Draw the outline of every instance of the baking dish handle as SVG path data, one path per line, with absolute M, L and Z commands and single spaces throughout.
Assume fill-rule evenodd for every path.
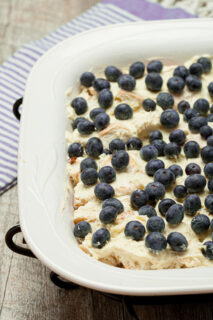
M 14 104 L 13 107 L 13 113 L 17 120 L 20 120 L 21 116 L 20 111 L 19 113 L 19 108 L 20 106 L 23 102 L 23 97 L 22 97 L 18 99 L 17 99 Z

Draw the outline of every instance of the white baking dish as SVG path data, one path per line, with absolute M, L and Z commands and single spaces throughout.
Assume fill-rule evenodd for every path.
M 206 53 L 213 54 L 213 20 L 195 20 L 185 20 L 120 24 L 93 30 L 68 39 L 64 41 L 49 51 L 37 62 L 30 75 L 26 87 L 21 125 L 19 152 L 19 167 L 18 171 L 20 216 L 21 227 L 25 238 L 29 246 L 37 257 L 46 265 L 60 275 L 69 280 L 80 284 L 84 286 L 107 292 L 132 295 L 157 295 L 213 292 L 213 274 L 211 268 L 202 268 L 171 270 L 143 271 L 136 271 L 116 268 L 97 261 L 83 253 L 79 248 L 72 233 L 72 194 L 68 198 L 63 211 L 62 202 L 64 197 L 65 183 L 65 160 L 66 156 L 65 139 L 66 116 L 65 109 L 65 90 L 69 87 L 73 86 L 77 89 L 76 83 L 81 73 L 92 68 L 95 70 L 110 64 L 125 66 L 136 60 L 144 60 L 151 57 L 156 57 L 179 63 L 183 62 L 192 56 Z

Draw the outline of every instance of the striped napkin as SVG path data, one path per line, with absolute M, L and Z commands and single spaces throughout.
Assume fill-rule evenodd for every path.
M 151 3 L 145 0 L 104 0 L 87 11 L 75 19 L 62 26 L 50 34 L 39 40 L 31 42 L 23 46 L 9 59 L 0 67 L 0 194 L 1 194 L 17 183 L 17 157 L 18 151 L 19 123 L 14 116 L 12 112 L 13 103 L 19 98 L 23 96 L 26 81 L 32 67 L 37 60 L 49 49 L 61 41 L 71 36 L 84 31 L 109 24 L 143 20 L 154 20 L 180 18 L 190 18 L 194 16 L 181 9 L 166 9 L 157 4 Z

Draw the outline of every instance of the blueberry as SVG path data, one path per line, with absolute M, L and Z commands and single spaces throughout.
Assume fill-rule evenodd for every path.
M 119 200 L 115 198 L 111 198 L 104 200 L 102 204 L 102 208 L 104 208 L 108 206 L 112 206 L 116 209 L 117 213 L 118 214 L 119 214 L 124 211 L 124 207 L 120 200 Z
M 114 153 L 111 160 L 112 166 L 116 169 L 114 170 L 120 171 L 124 169 L 128 166 L 129 162 L 129 156 L 127 152 L 123 150 L 119 150 Z
M 180 120 L 179 115 L 176 110 L 171 109 L 167 109 L 161 113 L 160 120 L 161 124 L 166 128 L 170 128 L 169 129 L 176 127 L 178 125 L 179 121 Z
M 140 155 L 143 160 L 148 161 L 157 157 L 158 155 L 158 150 L 152 145 L 145 145 L 147 146 L 143 146 L 140 151 Z
M 151 182 L 146 186 L 145 190 L 148 196 L 148 201 L 153 203 L 163 198 L 165 194 L 165 188 L 163 184 L 159 182 Z
M 184 115 L 183 118 L 185 122 L 189 122 L 190 119 L 194 117 L 197 117 L 198 116 L 197 112 L 193 109 L 191 108 L 189 108 L 184 111 Z
M 109 115 L 105 113 L 102 113 L 98 114 L 95 118 L 94 122 L 95 128 L 99 131 L 103 130 L 104 129 L 109 125 L 110 119 Z
M 150 232 L 163 232 L 163 231 L 165 228 L 165 223 L 163 219 L 161 217 L 157 216 L 153 216 L 149 218 L 146 224 L 147 230 Z
M 94 125 L 91 121 L 87 120 L 83 120 L 85 121 L 80 121 L 78 124 L 77 128 L 80 134 L 83 135 L 87 135 L 91 134 L 94 130 Z
M 210 213 L 213 213 L 213 194 L 211 194 L 207 196 L 205 200 L 205 206 Z
M 206 119 L 208 123 L 209 122 L 213 122 L 213 113 L 209 113 L 211 114 L 207 115 Z
M 111 66 L 107 66 L 104 72 L 106 77 L 108 81 L 115 82 L 119 79 L 118 78 L 122 75 L 122 73 L 117 67 L 113 66 L 109 65 Z
M 155 172 L 159 169 L 165 168 L 164 162 L 162 160 L 158 159 L 152 159 L 151 161 L 150 159 L 146 165 L 145 169 L 146 173 L 150 176 L 153 176 Z
M 207 139 L 207 144 L 208 146 L 212 146 L 213 148 L 213 134 L 211 137 L 210 135 Z
M 143 62 L 138 61 L 134 63 L 130 66 L 129 70 L 129 74 L 136 79 L 141 78 L 144 74 L 145 67 Z
M 164 149 L 166 144 L 165 141 L 157 139 L 152 141 L 152 145 L 156 148 L 158 152 L 158 156 L 164 156 Z
M 95 79 L 95 77 L 93 73 L 89 72 L 83 72 L 85 73 L 81 74 L 80 79 L 81 86 L 82 85 L 88 88 L 88 87 L 92 86 L 92 84 Z
M 103 208 L 100 213 L 99 216 L 100 221 L 104 224 L 108 224 L 112 223 L 116 220 L 117 216 L 117 211 L 115 207 L 113 206 L 108 206 L 104 208 Z
M 101 228 L 94 232 L 94 233 L 92 237 L 92 245 L 95 249 L 96 248 L 100 249 L 106 245 L 106 244 L 110 239 L 110 233 L 107 229 L 103 228 Z
M 73 129 L 76 129 L 79 122 L 87 119 L 84 117 L 78 117 L 76 118 L 75 118 L 72 124 Z
M 210 110 L 211 115 L 213 112 L 213 105 L 211 105 Z
M 189 129 L 194 133 L 198 133 L 199 132 L 201 127 L 207 125 L 207 121 L 204 117 L 198 116 L 199 117 L 194 117 L 190 119 L 188 125 L 189 125 Z
M 178 94 L 182 92 L 185 86 L 185 82 L 182 77 L 176 76 L 174 76 L 169 79 L 168 78 L 167 84 L 167 88 L 168 86 L 169 91 L 175 94 Z
M 80 238 L 85 238 L 85 237 L 88 233 L 92 232 L 91 225 L 86 221 L 82 221 L 78 223 L 77 223 L 74 228 L 74 236 Z
M 175 204 L 175 201 L 172 199 L 167 198 L 165 199 L 164 199 L 159 203 L 158 208 L 159 211 L 164 217 L 166 213 L 171 206 Z
M 97 115 L 99 115 L 101 113 L 105 113 L 105 110 L 102 108 L 95 108 L 91 110 L 89 115 L 90 115 L 91 120 L 93 120 L 94 121 Z
M 145 243 L 146 247 L 152 251 L 154 252 L 152 253 L 157 253 L 158 251 L 162 251 L 166 249 L 167 245 L 167 241 L 163 234 L 160 232 L 151 232 L 145 239 Z
M 207 125 L 203 126 L 200 128 L 200 134 L 202 138 L 206 139 L 213 134 L 213 131 L 211 127 Z
M 110 88 L 110 84 L 109 81 L 105 80 L 107 79 L 100 78 L 98 78 L 93 81 L 93 86 L 96 91 L 99 92 L 104 89 L 108 89 Z
M 133 110 L 132 109 L 128 104 L 124 103 L 117 105 L 114 111 L 115 118 L 121 120 L 127 120 L 131 118 L 132 118 L 133 114 Z
M 155 208 L 150 205 L 144 205 L 140 207 L 138 212 L 140 216 L 141 215 L 145 215 L 150 218 L 150 217 L 158 215 L 157 214 Z
M 82 160 L 80 164 L 80 168 L 82 172 L 83 170 L 88 168 L 92 168 L 96 170 L 97 170 L 98 166 L 97 168 L 97 164 L 95 160 L 90 158 L 86 158 Z
M 210 59 L 206 57 L 200 57 L 197 61 L 198 63 L 202 65 L 203 69 L 203 72 L 206 73 L 210 72 L 212 68 L 212 64 Z
M 125 150 L 125 144 L 123 140 L 119 139 L 115 138 L 117 139 L 113 139 L 109 144 L 109 150 L 113 153 L 120 150 Z
M 186 135 L 184 131 L 180 129 L 177 129 L 173 131 L 169 134 L 169 138 L 170 142 L 174 142 L 178 144 L 178 145 L 182 145 L 184 144 L 186 139 Z
M 208 86 L 208 91 L 211 97 L 213 97 L 213 82 L 210 82 Z
M 185 181 L 185 185 L 189 193 L 196 193 L 203 192 L 204 189 L 206 185 L 206 179 L 200 174 L 193 174 L 189 176 L 188 176 Z
M 106 166 L 101 168 L 98 174 L 99 179 L 101 182 L 112 183 L 116 178 L 116 174 L 114 169 L 110 166 Z
M 96 169 L 91 168 L 87 168 L 83 170 L 81 174 L 81 180 L 84 184 L 88 186 L 96 184 L 98 176 Z
M 111 91 L 107 89 L 104 89 L 100 91 L 98 95 L 98 101 L 99 105 L 105 109 L 106 109 L 112 106 L 113 100 L 113 95 Z
M 155 140 L 161 140 L 163 139 L 163 135 L 162 135 L 161 131 L 157 130 L 152 131 L 149 135 L 149 142 L 151 143 Z
M 156 109 L 156 105 L 155 101 L 149 98 L 148 98 L 144 100 L 143 99 L 142 105 L 145 111 L 150 112 L 150 111 L 154 111 Z
M 173 172 L 171 170 L 167 169 L 160 169 L 156 171 L 154 175 L 154 181 L 160 182 L 161 183 L 167 188 L 173 185 L 175 181 L 175 176 Z
M 162 78 L 159 74 L 155 72 L 152 72 L 146 76 L 145 81 L 146 86 L 150 91 L 154 91 L 155 92 L 160 91 L 163 83 L 163 79 Z
M 186 250 L 188 246 L 188 242 L 184 235 L 178 232 L 172 232 L 168 235 L 167 240 L 168 244 L 170 245 L 171 249 L 177 252 L 182 252 Z
M 184 215 L 184 209 L 182 205 L 178 204 L 174 204 L 168 209 L 165 215 L 165 217 L 168 223 L 172 225 L 176 225 L 181 223 L 183 219 Z
M 146 192 L 146 191 L 139 189 L 136 190 L 131 194 L 130 201 L 133 208 L 138 209 L 144 205 L 148 202 L 148 196 Z
M 131 139 L 130 137 L 126 143 L 127 149 L 130 150 L 140 150 L 143 144 L 141 140 L 142 139 L 140 139 L 137 137 L 131 137 Z
M 207 178 L 209 179 L 213 178 L 213 163 L 207 163 L 204 168 L 204 172 Z
M 113 197 L 115 192 L 114 191 L 113 187 L 110 185 L 106 183 L 102 182 L 98 184 L 95 187 L 94 192 L 96 196 L 99 200 L 103 200 Z
M 209 109 L 209 103 L 206 99 L 202 98 L 197 99 L 194 103 L 193 106 L 193 107 L 198 114 L 202 116 L 202 115 L 206 115 L 208 113 Z
M 212 241 L 208 241 L 203 244 L 202 252 L 205 257 L 211 260 L 213 260 L 213 243 Z
M 125 236 L 130 238 L 136 241 L 138 241 L 142 240 L 145 234 L 145 228 L 141 222 L 137 221 L 131 221 L 127 223 L 124 230 Z
M 204 147 L 201 151 L 201 157 L 204 163 L 206 163 L 213 162 L 213 147 L 211 146 L 208 146 Z
M 164 110 L 172 108 L 174 104 L 174 100 L 173 96 L 169 93 L 165 92 L 162 92 L 158 94 L 157 99 L 157 105 L 158 105 Z
M 108 155 L 112 154 L 110 150 L 106 148 L 104 149 L 103 149 L 102 153 Z
M 164 148 L 164 153 L 166 157 L 167 155 L 167 157 L 172 159 L 173 158 L 177 157 L 180 153 L 181 152 L 181 148 L 178 144 L 174 142 L 169 142 L 171 143 L 166 144 Z
M 118 84 L 121 89 L 128 91 L 133 91 L 135 89 L 136 83 L 135 78 L 130 75 L 126 74 L 125 75 L 121 75 L 118 79 Z
M 183 175 L 183 171 L 181 167 L 179 165 L 175 164 L 174 164 L 170 166 L 169 167 L 168 169 L 173 172 L 173 174 L 175 175 L 175 179 L 176 178 Z
M 186 110 L 190 108 L 190 105 L 187 101 L 183 100 L 179 102 L 177 106 L 179 113 L 183 114 Z
M 68 150 L 68 154 L 70 158 L 77 157 L 81 157 L 83 154 L 83 148 L 81 144 L 79 143 L 73 143 L 69 146 Z
M 201 202 L 200 197 L 195 194 L 194 194 L 187 196 L 187 197 L 184 202 L 184 211 L 187 215 L 192 216 L 194 216 L 201 208 Z
M 210 224 L 210 220 L 209 220 L 208 216 L 207 216 L 203 214 L 197 214 L 191 221 L 191 227 L 193 231 L 197 234 L 201 234 L 205 232 L 209 229 Z
M 201 76 L 203 72 L 203 68 L 201 64 L 197 62 L 195 63 L 193 63 L 189 68 L 189 70 L 190 74 L 194 75 L 198 77 L 199 77 Z
M 90 156 L 96 158 L 101 154 L 103 150 L 103 146 L 101 140 L 99 138 L 95 137 L 89 139 L 86 145 L 85 150 L 88 156 Z
M 200 91 L 202 87 L 202 83 L 200 79 L 196 76 L 194 75 L 190 75 L 186 77 L 186 84 L 189 90 L 195 92 Z
M 79 115 L 83 114 L 87 111 L 88 107 L 87 102 L 83 97 L 77 97 L 72 100 L 71 105 L 74 109 L 77 115 Z
M 154 61 L 150 61 L 147 66 L 147 69 L 148 73 L 154 72 L 159 73 L 162 71 L 163 65 L 161 61 L 157 60 L 152 60 Z
M 173 192 L 175 197 L 179 199 L 180 199 L 184 198 L 187 194 L 187 190 L 185 186 L 181 185 L 177 185 L 174 189 Z
M 213 193 L 213 178 L 209 180 L 208 183 L 208 188 L 211 193 Z
M 185 81 L 185 79 L 189 74 L 189 73 L 188 69 L 184 66 L 180 65 L 181 66 L 177 66 L 174 71 L 173 75 L 179 77 L 183 78 Z
M 185 173 L 188 175 L 196 174 L 200 174 L 201 173 L 201 169 L 199 165 L 195 163 L 191 163 L 187 164 L 187 165 L 185 169 Z
M 184 146 L 184 152 L 186 157 L 189 158 L 197 158 L 199 156 L 200 152 L 200 148 L 199 144 L 195 141 L 191 141 L 187 142 Z

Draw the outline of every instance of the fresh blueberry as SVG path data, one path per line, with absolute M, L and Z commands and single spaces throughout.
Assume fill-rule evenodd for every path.
M 148 89 L 155 92 L 160 91 L 163 83 L 163 79 L 162 78 L 159 74 L 155 72 L 152 72 L 148 74 L 145 79 L 145 83 L 147 88 Z
M 158 206 L 158 209 L 160 213 L 161 213 L 164 217 L 166 213 L 171 206 L 175 204 L 175 201 L 173 199 L 165 198 L 167 199 L 163 199 L 162 202 L 161 200 Z
M 167 246 L 167 241 L 163 234 L 160 232 L 151 232 L 145 239 L 145 243 L 146 247 L 152 251 L 153 253 L 157 253 L 157 252 L 165 250 Z
M 141 215 L 145 215 L 150 218 L 150 217 L 158 215 L 157 214 L 155 208 L 150 205 L 144 205 L 140 207 L 138 212 L 140 216 Z
M 124 230 L 125 236 L 130 238 L 136 241 L 138 241 L 142 240 L 145 234 L 145 228 L 141 222 L 137 221 L 129 221 L 126 225 Z
M 113 95 L 111 91 L 107 89 L 104 89 L 100 91 L 98 95 L 98 101 L 99 105 L 103 108 L 106 109 L 112 106 L 113 100 Z
M 213 194 L 211 194 L 207 196 L 205 200 L 205 206 L 210 213 L 213 213 Z
M 195 92 L 200 91 L 202 87 L 202 83 L 200 79 L 196 76 L 194 75 L 190 75 L 186 77 L 186 84 L 189 90 Z
M 204 147 L 201 151 L 201 157 L 204 163 L 206 163 L 213 162 L 213 147 L 211 146 L 208 146 Z
M 184 111 L 184 115 L 183 118 L 185 122 L 189 122 L 190 119 L 194 117 L 197 117 L 198 116 L 197 112 L 193 109 L 191 108 L 189 108 Z
M 181 223 L 183 219 L 184 215 L 184 209 L 182 205 L 178 204 L 174 204 L 168 209 L 165 215 L 165 217 L 168 223 L 172 225 L 176 225 Z
M 173 75 L 179 77 L 183 78 L 185 81 L 185 79 L 189 74 L 189 73 L 188 69 L 184 66 L 180 65 L 181 66 L 177 66 L 174 70 L 174 71 Z
M 117 216 L 117 211 L 115 207 L 113 206 L 108 206 L 104 208 L 103 208 L 100 213 L 99 216 L 100 221 L 104 224 L 108 224 L 112 223 L 116 220 Z
M 94 232 L 94 233 L 92 237 L 92 245 L 95 249 L 96 248 L 100 249 L 106 245 L 106 244 L 110 239 L 110 233 L 107 229 L 103 228 L 101 228 Z
M 106 148 L 102 150 L 104 151 L 101 153 L 108 155 L 112 154 L 110 150 Z
M 89 139 L 86 145 L 85 150 L 88 156 L 96 158 L 102 153 L 103 149 L 103 145 L 100 139 L 96 137 L 94 137 Z
M 94 121 L 97 115 L 99 115 L 101 113 L 105 113 L 105 110 L 102 108 L 95 108 L 91 110 L 89 115 L 90 115 L 91 120 L 93 120 Z
M 187 101 L 183 100 L 179 102 L 177 106 L 179 113 L 183 114 L 186 110 L 190 108 L 190 105 Z
M 83 170 L 80 177 L 81 177 L 81 180 L 84 184 L 88 186 L 96 184 L 98 176 L 96 169 L 91 168 L 87 168 Z
M 170 109 L 172 108 L 174 104 L 174 100 L 173 96 L 169 93 L 165 92 L 162 92 L 157 95 L 157 105 L 159 105 L 163 110 Z
M 190 129 L 192 133 L 197 133 L 199 132 L 201 127 L 207 125 L 207 121 L 206 118 L 199 116 L 198 117 L 194 117 L 190 119 L 188 125 L 189 125 L 189 129 Z
M 174 164 L 170 166 L 169 167 L 168 169 L 173 172 L 173 173 L 175 176 L 175 178 L 179 177 L 183 175 L 183 171 L 181 167 L 179 165 L 175 164 Z
M 133 115 L 133 111 L 131 107 L 127 104 L 126 103 L 122 103 L 122 104 L 117 105 L 114 111 L 115 118 L 121 120 L 127 120 L 131 118 L 132 118 Z
M 200 57 L 197 61 L 198 63 L 202 65 L 203 69 L 203 72 L 206 73 L 210 72 L 212 68 L 212 64 L 210 59 L 206 57 Z
M 77 97 L 72 100 L 71 105 L 74 109 L 77 115 L 79 115 L 83 114 L 87 111 L 88 107 L 87 102 L 83 97 Z
M 195 163 L 191 163 L 187 164 L 187 165 L 185 169 L 185 173 L 188 175 L 196 174 L 200 174 L 201 173 L 201 169 L 199 165 Z
M 141 78 L 144 74 L 145 67 L 143 62 L 138 61 L 134 63 L 130 66 L 129 70 L 129 74 L 136 79 Z
M 169 134 L 169 138 L 170 142 L 174 142 L 178 144 L 178 145 L 182 145 L 184 144 L 186 139 L 186 135 L 184 131 L 180 129 L 177 129 L 173 131 Z
M 202 116 L 202 115 L 206 115 L 208 113 L 209 109 L 209 103 L 206 99 L 202 98 L 197 99 L 194 103 L 193 106 L 193 107 L 198 114 Z
M 166 128 L 170 129 L 176 127 L 178 125 L 179 121 L 180 120 L 179 115 L 176 110 L 171 109 L 167 109 L 161 113 L 160 120 L 161 124 Z
M 175 94 L 178 94 L 182 92 L 185 86 L 185 82 L 182 77 L 176 76 L 174 76 L 169 79 L 168 78 L 167 84 L 167 88 L 168 86 L 169 91 Z
M 119 214 L 124 211 L 124 207 L 120 200 L 119 200 L 115 198 L 111 198 L 104 200 L 102 204 L 102 208 L 104 208 L 108 206 L 112 206 L 116 209 L 117 213 L 118 214 Z
M 68 150 L 68 154 L 70 158 L 77 157 L 81 157 L 83 154 L 83 148 L 81 144 L 79 143 L 73 143 L 69 146 Z
M 213 134 L 211 137 L 210 135 L 207 139 L 207 144 L 208 146 L 212 146 L 213 148 Z
M 85 237 L 88 233 L 92 232 L 91 225 L 86 221 L 81 221 L 75 225 L 74 229 L 73 233 L 74 231 L 74 236 L 80 238 L 85 238 Z
M 203 244 L 202 252 L 204 256 L 210 260 L 213 260 L 213 243 L 212 241 L 208 241 Z
M 155 172 L 159 169 L 165 168 L 165 165 L 163 161 L 159 159 L 152 159 L 150 160 L 149 160 L 145 167 L 145 169 L 146 173 L 150 176 L 153 176 Z
M 151 182 L 146 186 L 145 190 L 148 196 L 148 201 L 152 203 L 162 199 L 164 197 L 165 193 L 165 188 L 163 184 L 159 182 Z
M 113 139 L 109 144 L 109 150 L 113 153 L 120 150 L 125 150 L 125 144 L 123 140 L 119 139 L 115 138 L 117 139 Z
M 142 103 L 142 105 L 145 111 L 150 112 L 150 111 L 154 111 L 156 109 L 156 105 L 155 101 L 149 98 L 145 99 L 144 99 Z
M 167 188 L 173 185 L 175 181 L 175 176 L 173 172 L 171 170 L 167 169 L 160 169 L 156 171 L 154 175 L 154 181 L 160 182 L 162 184 Z
M 129 162 L 129 156 L 127 152 L 123 150 L 119 150 L 114 153 L 111 160 L 112 166 L 116 169 L 114 170 L 120 171 L 124 169 L 128 166 Z
M 92 84 L 95 79 L 95 77 L 93 73 L 89 72 L 83 72 L 85 73 L 81 74 L 80 79 L 81 86 L 82 85 L 88 88 L 88 87 L 92 86 Z
M 184 146 L 184 151 L 186 158 L 197 158 L 199 156 L 200 152 L 200 148 L 199 144 L 195 141 L 188 141 Z
M 149 135 L 149 142 L 151 143 L 155 140 L 161 140 L 163 139 L 163 135 L 162 135 L 161 131 L 157 130 L 152 131 Z
M 158 156 L 164 156 L 164 150 L 166 143 L 165 141 L 158 139 L 154 140 L 153 140 L 151 144 L 156 148 L 158 152 Z
M 98 174 L 99 179 L 101 182 L 112 183 L 114 180 L 115 182 L 116 177 L 116 173 L 114 169 L 110 166 L 106 166 L 101 168 Z
M 147 191 L 145 191 L 141 189 L 138 189 L 136 190 L 131 194 L 130 201 L 133 208 L 138 209 L 143 206 L 148 202 L 148 196 L 146 192 Z
M 209 179 L 213 178 L 213 163 L 207 163 L 204 168 L 204 172 L 207 178 Z
M 113 197 L 115 192 L 114 191 L 113 187 L 110 185 L 106 183 L 102 182 L 98 184 L 95 187 L 94 192 L 96 196 L 99 200 L 103 200 Z
M 180 153 L 181 152 L 181 148 L 178 144 L 174 142 L 169 142 L 171 143 L 166 144 L 164 148 L 164 153 L 166 157 L 167 155 L 167 157 L 172 159 L 173 158 L 177 157 Z
M 98 114 L 95 118 L 94 122 L 95 128 L 99 131 L 103 130 L 104 129 L 109 125 L 110 119 L 109 115 L 105 113 L 102 113 Z
M 187 215 L 192 216 L 194 216 L 201 208 L 201 202 L 200 197 L 195 194 L 194 194 L 187 196 L 187 197 L 184 202 L 184 211 Z
M 126 74 L 122 75 L 118 78 L 118 84 L 121 89 L 128 91 L 133 91 L 135 89 L 136 83 L 135 78 L 130 75 Z
M 167 240 L 168 244 L 170 245 L 171 249 L 177 252 L 182 252 L 186 250 L 188 246 L 188 242 L 184 235 L 178 232 L 172 232 L 168 235 Z
M 209 113 L 211 114 L 208 114 L 206 118 L 207 122 L 213 122 L 213 113 Z
M 199 214 L 192 218 L 191 223 L 191 227 L 193 231 L 197 234 L 201 234 L 205 232 L 209 229 L 210 224 L 210 220 L 209 220 L 208 216 L 207 216 L 203 214 Z
M 213 82 L 210 82 L 208 86 L 208 91 L 211 97 L 213 97 Z
M 162 71 L 163 65 L 161 61 L 157 60 L 152 60 L 154 61 L 150 61 L 147 66 L 147 69 L 148 73 L 154 72 L 159 73 Z
M 163 231 L 165 228 L 165 223 L 163 219 L 161 217 L 157 216 L 153 216 L 149 218 L 146 224 L 146 227 L 149 232 L 163 232 Z
M 174 189 L 173 191 L 174 195 L 177 199 L 181 199 L 185 197 L 187 194 L 187 190 L 185 186 L 181 185 L 177 185 Z
M 83 120 L 85 121 L 80 121 L 78 124 L 77 128 L 80 134 L 83 135 L 87 135 L 91 134 L 94 130 L 94 125 L 91 121 L 87 120 Z
M 200 134 L 202 138 L 206 139 L 213 134 L 213 131 L 211 127 L 207 125 L 203 126 L 200 128 Z
M 94 159 L 88 158 L 86 158 L 82 160 L 80 164 L 80 168 L 82 172 L 83 170 L 88 168 L 92 168 L 96 170 L 97 170 L 98 167 L 96 161 Z
M 185 185 L 189 193 L 196 193 L 203 192 L 204 189 L 206 185 L 206 179 L 200 174 L 193 174 L 189 176 L 188 176 L 185 181 Z
M 130 150 L 140 150 L 143 144 L 141 140 L 142 139 L 140 139 L 137 137 L 131 137 L 131 139 L 130 137 L 126 143 L 127 149 Z
M 84 117 L 79 117 L 75 118 L 72 124 L 73 130 L 77 128 L 78 123 L 81 121 L 86 120 L 86 118 Z
M 194 75 L 198 77 L 200 77 L 202 74 L 204 70 L 203 71 L 203 67 L 202 64 L 201 64 L 197 62 L 195 63 L 193 63 L 189 68 L 189 70 L 190 74 Z
M 110 88 L 110 84 L 109 81 L 105 80 L 107 79 L 100 78 L 98 78 L 93 81 L 93 86 L 96 91 L 99 92 L 104 89 L 108 89 Z
M 122 73 L 117 67 L 113 66 L 109 65 L 111 66 L 107 66 L 104 72 L 106 77 L 108 81 L 115 82 L 119 79 L 118 78 L 122 75 Z
M 211 193 L 213 193 L 213 178 L 209 180 L 208 183 L 208 188 Z

